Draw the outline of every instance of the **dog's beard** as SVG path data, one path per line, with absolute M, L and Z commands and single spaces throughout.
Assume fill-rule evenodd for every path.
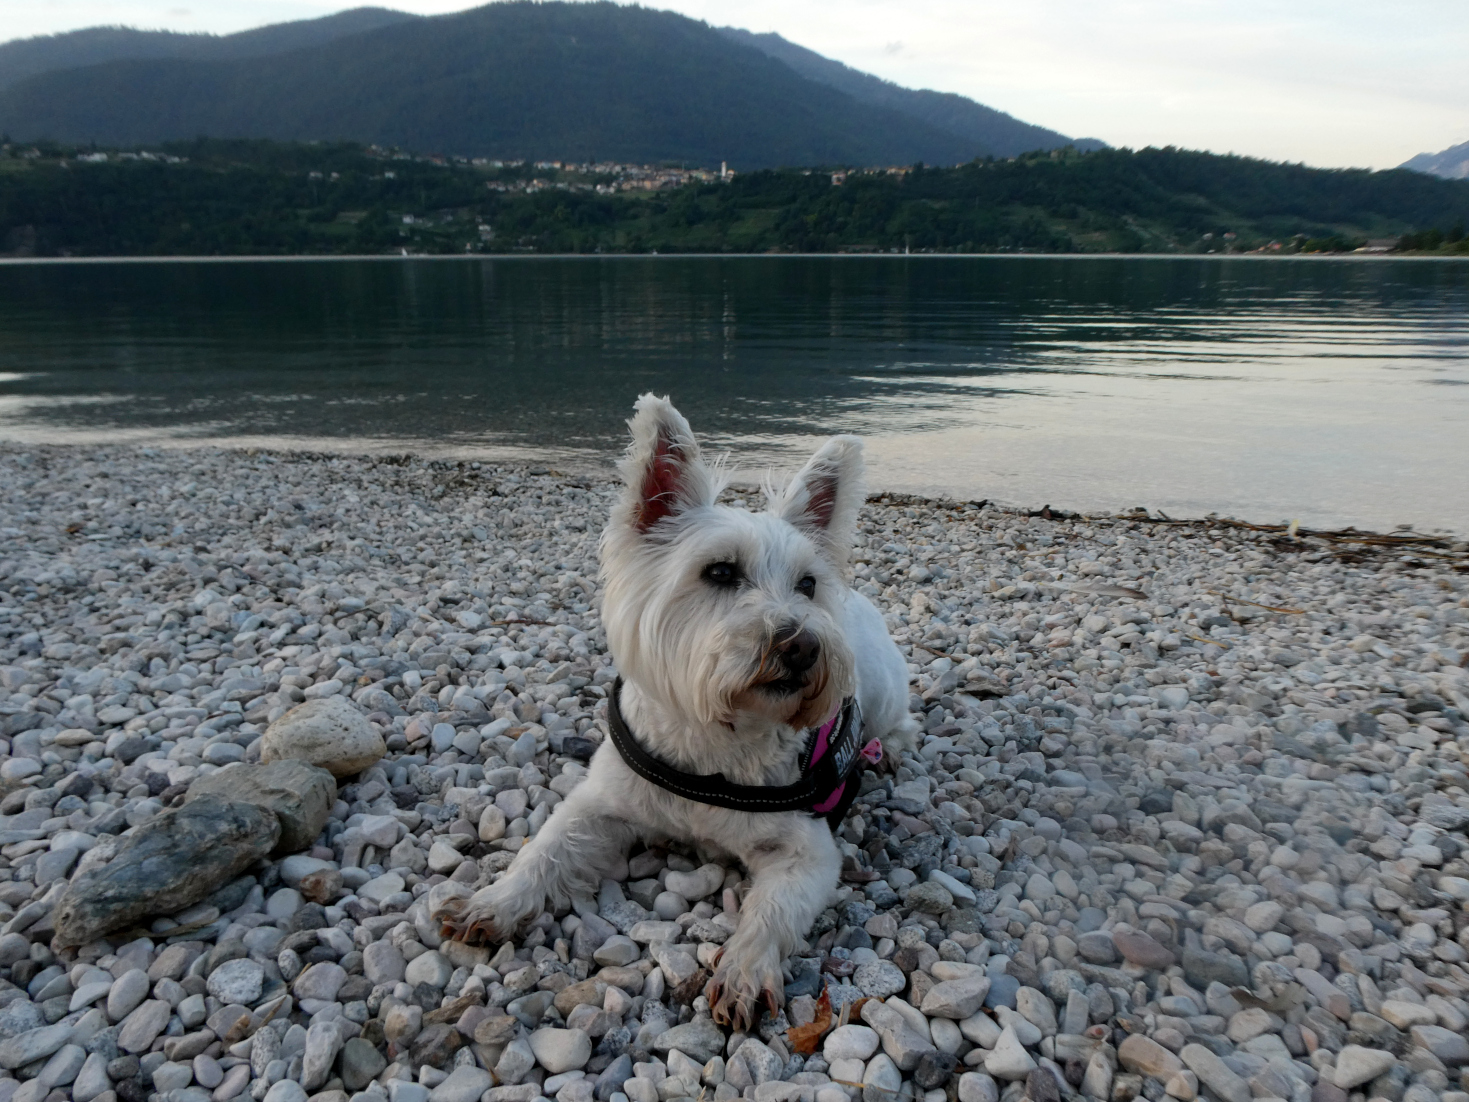
M 817 726 L 830 718 L 849 690 L 847 670 L 852 668 L 844 655 L 824 647 L 814 667 L 796 674 L 784 666 L 773 644 L 762 651 L 748 679 L 729 698 L 729 708 L 732 724 L 751 717 L 800 729 Z
M 748 684 L 739 691 L 731 701 L 732 711 L 738 714 L 756 714 L 762 718 L 800 729 L 820 724 L 834 712 L 842 697 L 826 650 L 814 666 L 801 673 L 794 673 L 786 668 L 773 647 L 769 647 L 762 653 Z

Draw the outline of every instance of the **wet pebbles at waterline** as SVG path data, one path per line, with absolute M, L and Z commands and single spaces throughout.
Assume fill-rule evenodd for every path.
M 990 508 L 878 498 L 863 513 L 855 583 L 881 606 L 909 661 L 927 734 L 892 780 L 871 777 L 840 835 L 844 881 L 788 972 L 786 1011 L 748 1036 L 726 1036 L 709 1020 L 700 985 L 749 888 L 741 873 L 654 848 L 632 854 L 625 879 L 538 921 L 513 944 L 477 949 L 439 940 L 425 897 L 444 877 L 476 885 L 496 877 L 579 779 L 602 736 L 611 669 L 596 611 L 596 539 L 614 487 L 522 468 L 225 452 L 0 450 L 0 1100 L 357 1102 L 660 1102 L 752 1098 L 758 1102 L 1116 1100 L 1469 1102 L 1469 837 L 1469 588 L 1461 547 L 1429 555 L 1398 548 L 1356 552 L 1224 526 L 1025 516 Z M 67 947 L 77 916 L 59 911 L 149 832 L 207 823 L 210 799 L 236 810 L 238 854 L 214 857 L 228 883 L 173 885 L 199 901 Z M 282 772 L 266 813 L 238 801 L 248 769 Z

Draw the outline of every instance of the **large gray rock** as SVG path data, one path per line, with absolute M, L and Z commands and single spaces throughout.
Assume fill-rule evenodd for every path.
M 1223 1060 L 1209 1049 L 1199 1044 L 1189 1044 L 1184 1047 L 1180 1054 L 1183 1062 L 1211 1092 L 1224 1102 L 1249 1102 L 1253 1094 L 1248 1083 L 1225 1064 Z
M 77 874 L 53 911 L 56 943 L 61 947 L 78 946 L 146 918 L 174 913 L 203 899 L 272 851 L 282 834 L 277 816 L 251 802 L 236 802 L 211 794 L 143 823 L 121 843 L 115 856 L 106 864 Z
M 299 760 L 283 760 L 264 765 L 234 764 L 193 782 L 186 796 L 186 804 L 209 795 L 268 808 L 280 822 L 280 836 L 274 851 L 278 854 L 292 853 L 312 845 L 324 827 L 336 798 L 335 780 L 328 771 Z
M 60 1049 L 69 1040 L 72 1030 L 72 1025 L 57 1024 L 28 1031 L 0 1042 L 0 1067 L 14 1069 L 48 1056 Z
M 706 1063 L 715 1056 L 724 1052 L 725 1038 L 722 1032 L 707 1015 L 700 1015 L 688 1022 L 671 1028 L 660 1034 L 653 1042 L 653 1046 L 657 1051 L 665 1052 L 676 1049 L 702 1063 Z
M 591 1041 L 583 1030 L 544 1027 L 529 1035 L 529 1044 L 537 1062 L 553 1075 L 584 1067 L 591 1055 Z
M 1349 1091 L 1383 1074 L 1397 1063 L 1396 1057 L 1389 1051 L 1350 1044 L 1343 1047 L 1337 1058 L 1332 1077 L 1337 1087 Z
M 354 705 L 340 695 L 303 702 L 284 714 L 267 728 L 261 742 L 261 761 L 265 763 L 296 759 L 324 768 L 338 778 L 353 776 L 382 759 L 386 752 L 384 740 L 377 730 Z
M 928 1017 L 937 1017 L 959 1020 L 967 1019 L 979 1010 L 990 987 L 990 978 L 984 974 L 941 982 L 932 987 L 922 1001 L 921 1012 Z
M 1458 1067 L 1469 1063 L 1469 1041 L 1462 1033 L 1453 1031 L 1437 1025 L 1414 1025 L 1410 1031 L 1410 1036 L 1417 1047 L 1430 1051 L 1445 1064 L 1451 1067 Z

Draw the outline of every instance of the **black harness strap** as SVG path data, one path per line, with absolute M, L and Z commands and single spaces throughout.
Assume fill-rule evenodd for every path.
M 628 766 L 643 779 L 685 798 L 725 809 L 758 813 L 800 811 L 816 813 L 814 807 L 846 781 L 852 787 L 840 804 L 843 813 L 855 797 L 856 781 L 851 774 L 860 760 L 846 744 L 854 743 L 861 725 L 855 700 L 847 700 L 826 752 L 814 766 L 808 766 L 811 745 L 802 756 L 803 774 L 799 781 L 785 786 L 742 785 L 730 781 L 721 773 L 702 775 L 686 773 L 650 754 L 637 740 L 621 713 L 620 698 L 623 681 L 617 678 L 608 699 L 608 719 L 612 742 Z M 822 813 L 830 822 L 830 813 Z M 839 765 L 847 771 L 839 773 Z

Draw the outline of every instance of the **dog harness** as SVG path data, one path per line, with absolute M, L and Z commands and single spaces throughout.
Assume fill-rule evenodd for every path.
M 731 782 L 721 773 L 703 775 L 686 773 L 658 759 L 643 748 L 627 724 L 619 707 L 623 680 L 619 677 L 614 683 L 608 702 L 608 719 L 612 742 L 628 766 L 640 777 L 683 798 L 723 808 L 757 813 L 803 811 L 825 818 L 833 832 L 840 826 L 861 788 L 857 773 L 865 763 L 875 765 L 882 759 L 882 747 L 877 737 L 861 744 L 862 716 L 856 697 L 847 698 L 832 717 L 819 727 L 810 730 L 800 758 L 800 779 L 785 786 L 744 785 Z

